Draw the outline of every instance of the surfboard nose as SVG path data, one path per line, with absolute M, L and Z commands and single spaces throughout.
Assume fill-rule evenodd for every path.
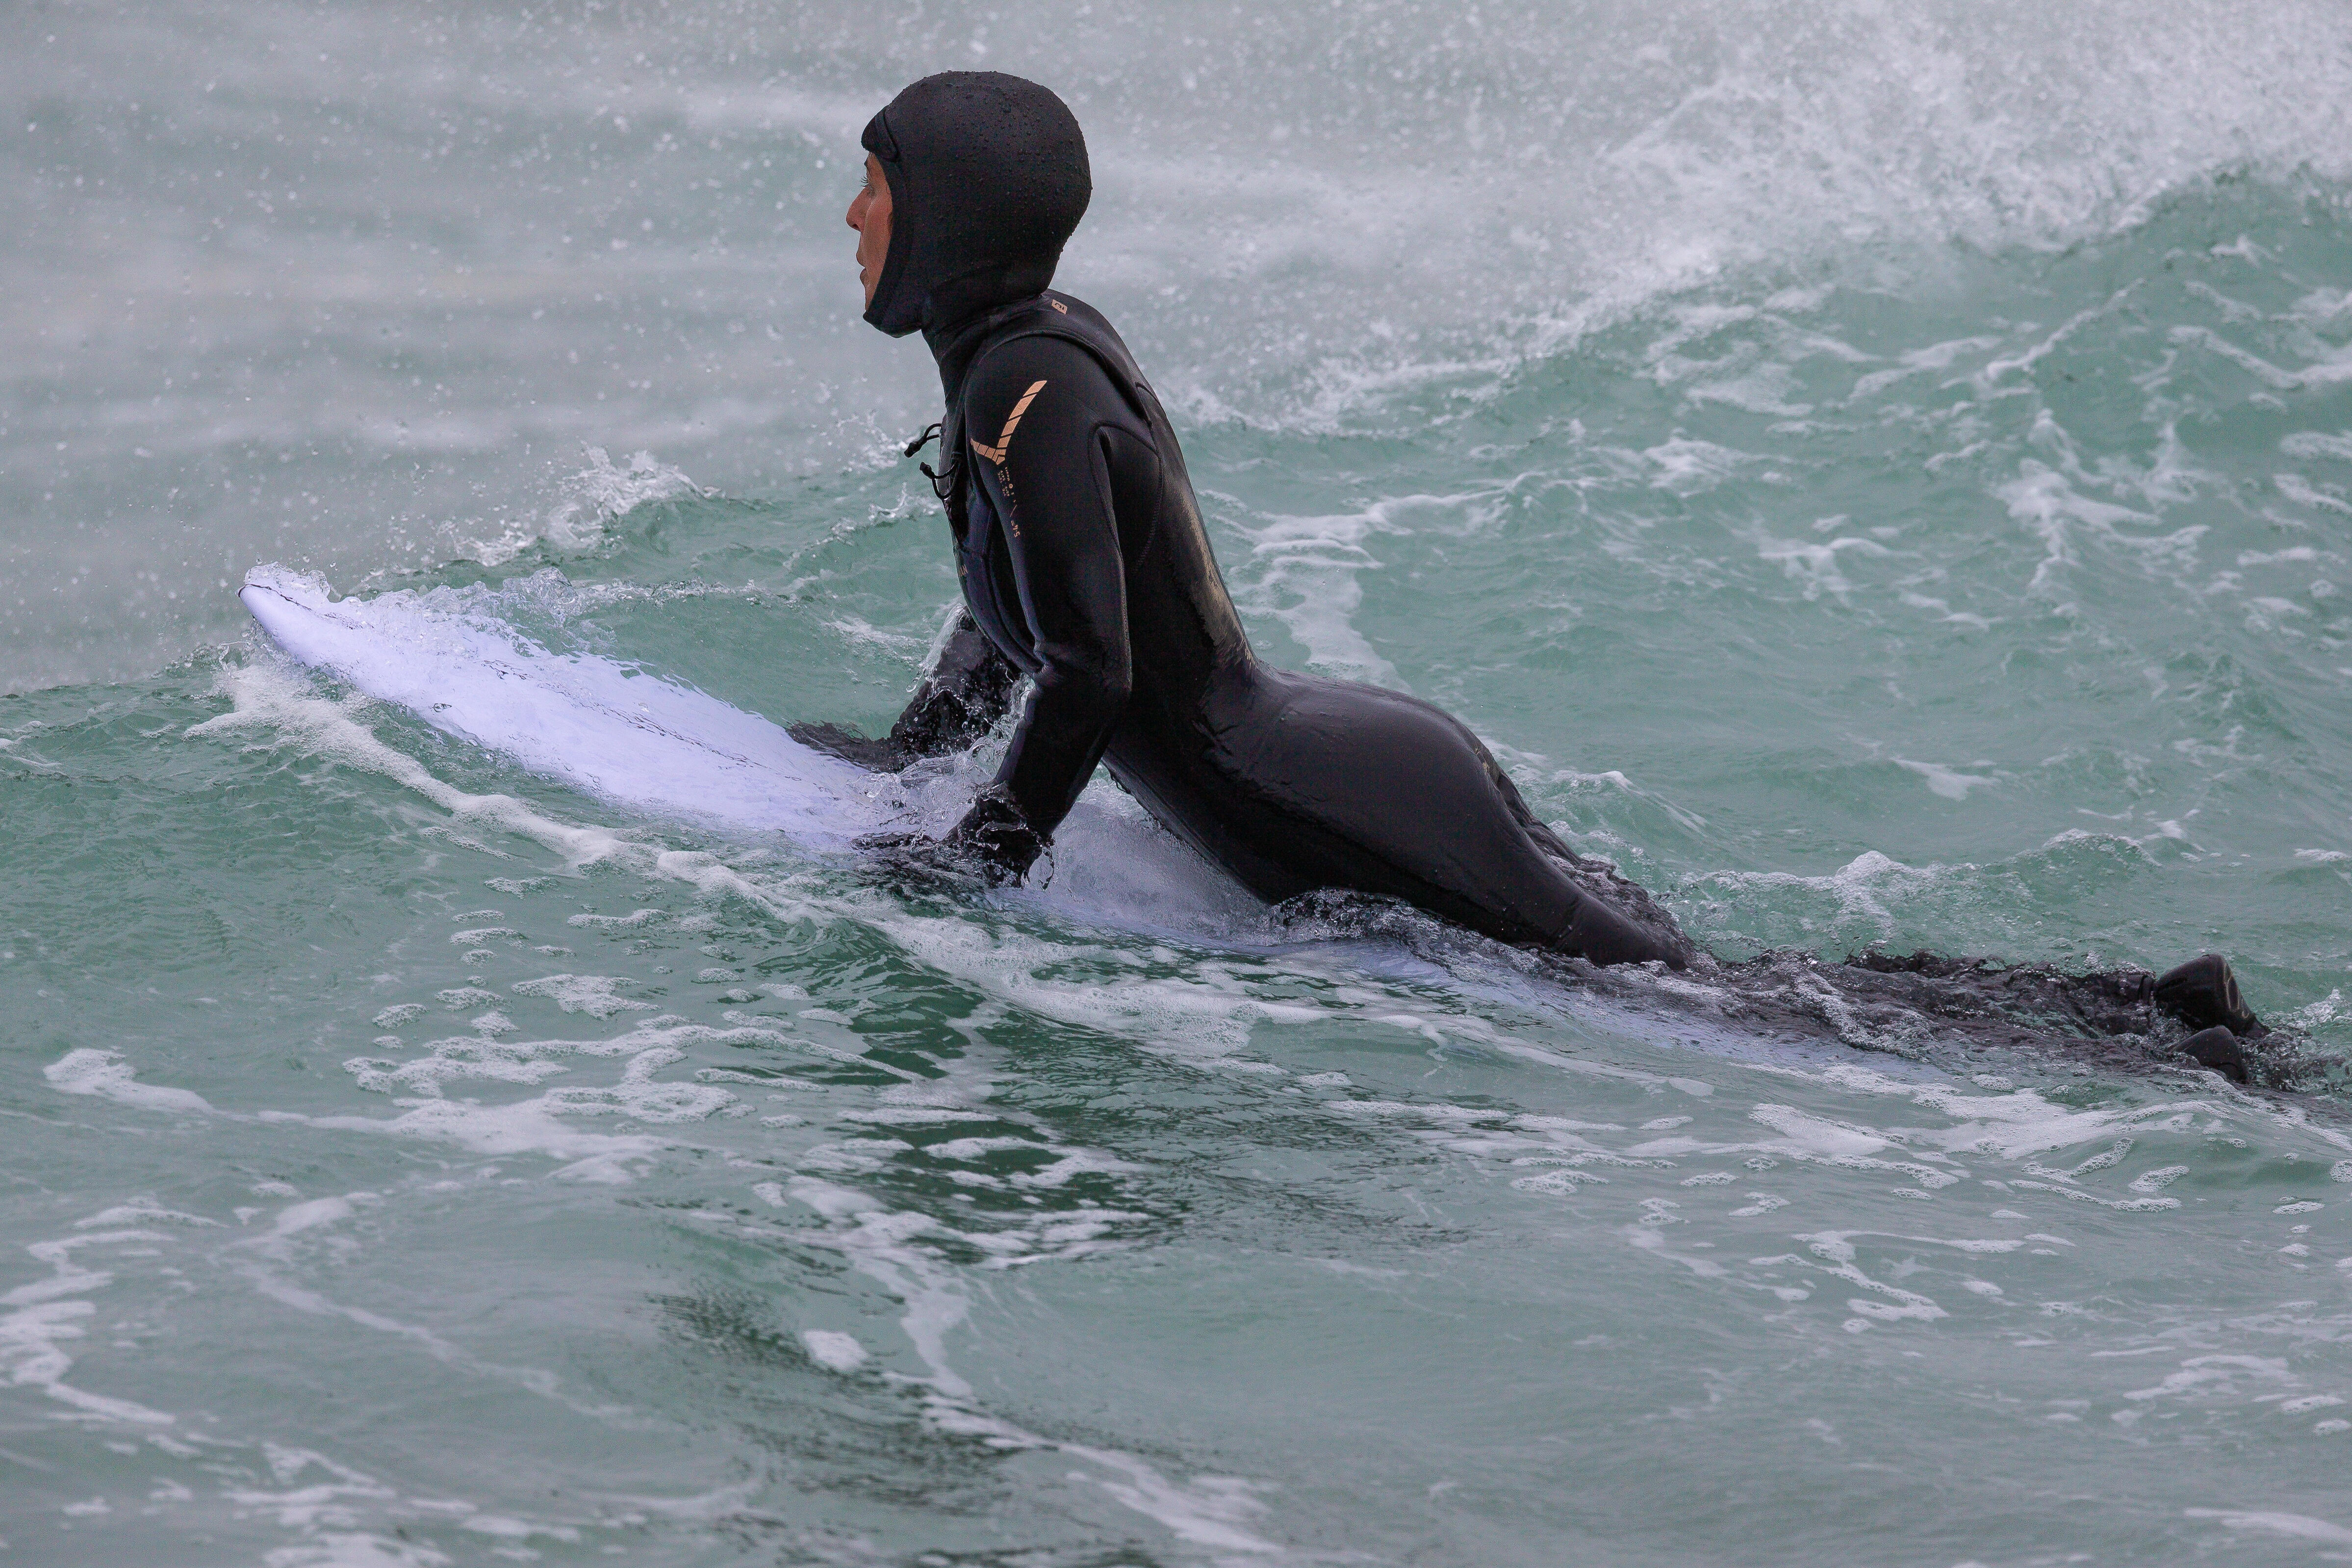
M 274 639 L 283 642 L 282 628 L 301 607 L 299 601 L 273 583 L 253 581 L 250 577 L 237 592 L 238 601 Z

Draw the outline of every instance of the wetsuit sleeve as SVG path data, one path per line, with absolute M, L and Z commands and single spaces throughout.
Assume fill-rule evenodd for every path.
M 1113 452 L 1134 458 L 1139 423 L 1099 363 L 1085 350 L 1062 339 L 1016 339 L 982 357 L 965 387 L 966 460 L 1002 521 L 1035 659 L 1034 690 L 992 792 L 1008 799 L 1037 834 L 1049 837 L 1089 779 L 1129 698 L 1131 677 L 1125 575 L 1111 483 Z

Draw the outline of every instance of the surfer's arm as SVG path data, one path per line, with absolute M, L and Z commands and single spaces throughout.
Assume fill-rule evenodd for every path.
M 1112 500 L 1109 427 L 1132 420 L 1110 379 L 1085 350 L 1059 339 L 1032 338 L 1008 343 L 976 364 L 965 390 L 965 423 L 970 448 L 963 454 L 1003 521 L 1021 602 L 1036 659 L 1033 693 L 991 792 L 974 807 L 974 818 L 1012 809 L 1040 840 L 1050 837 L 1092 774 L 1129 696 L 1131 677 L 1124 568 Z M 970 817 L 958 830 L 965 837 L 989 825 Z

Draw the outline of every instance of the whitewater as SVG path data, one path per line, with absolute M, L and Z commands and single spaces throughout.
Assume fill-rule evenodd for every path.
M 1513 5 L 315 5 L 17 6 L 0 17 L 0 1537 L 7 1562 L 411 1568 L 505 1562 L 1061 1565 L 2322 1563 L 2352 1552 L 2352 15 L 2336 4 Z M 2301 1093 L 2240 1086 L 2172 1060 L 1746 1026 L 1662 985 L 1599 984 L 1400 910 L 1259 905 L 1098 779 L 1029 885 L 985 893 L 884 876 L 847 847 L 874 825 L 952 822 L 1003 745 L 874 778 L 791 748 L 783 724 L 889 725 L 956 596 L 942 520 L 902 445 L 939 413 L 928 356 L 861 325 L 846 206 L 865 119 L 910 79 L 949 67 L 1007 69 L 1054 86 L 1087 128 L 1097 196 L 1056 282 L 1116 321 L 1175 418 L 1228 583 L 1269 661 L 1412 691 L 1462 716 L 1567 841 L 1642 881 L 1717 954 L 1925 948 L 2104 968 L 2222 951 L 2306 1065 Z M 530 745 L 499 683 L 544 682 Z

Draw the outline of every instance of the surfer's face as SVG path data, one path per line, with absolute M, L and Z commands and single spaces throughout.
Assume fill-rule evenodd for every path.
M 888 253 L 891 237 L 892 195 L 878 160 L 869 153 L 866 163 L 866 182 L 854 196 L 846 213 L 846 224 L 860 234 L 856 252 L 866 304 L 870 306 Z

